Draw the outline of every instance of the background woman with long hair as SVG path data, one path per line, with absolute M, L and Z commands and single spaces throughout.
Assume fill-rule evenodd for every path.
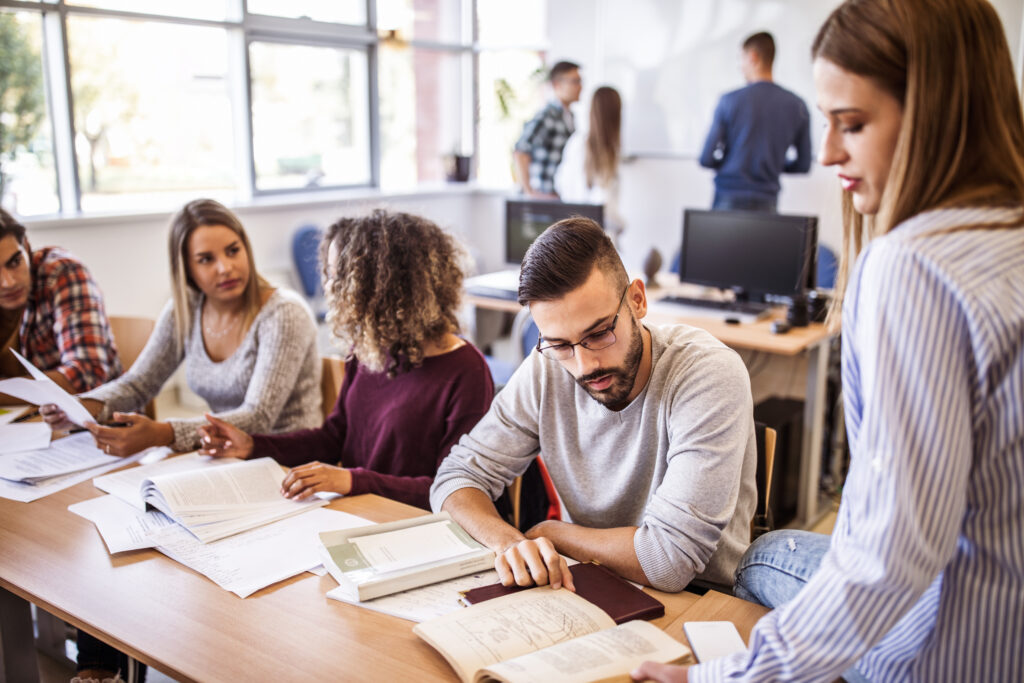
M 485 359 L 473 345 L 458 336 L 457 313 L 462 290 L 463 271 L 459 261 L 465 257 L 456 241 L 434 223 L 419 216 L 378 210 L 365 217 L 342 218 L 330 227 L 322 243 L 323 278 L 328 307 L 328 321 L 340 346 L 349 353 L 344 382 L 333 411 L 320 427 L 288 434 L 251 436 L 214 416 L 205 430 L 204 452 L 212 455 L 243 458 L 269 456 L 293 468 L 283 483 L 283 494 L 299 500 L 321 491 L 349 494 L 374 493 L 429 510 L 429 489 L 440 462 L 459 438 L 485 414 L 493 396 L 493 384 Z
M 844 397 L 852 461 L 832 537 L 786 530 L 766 534 L 752 544 L 737 569 L 736 594 L 774 608 L 752 631 L 749 651 L 689 669 L 646 664 L 633 676 L 663 680 L 835 680 L 840 675 L 848 681 L 1019 681 L 1024 667 L 1024 282 L 1024 116 L 1005 35 L 995 11 L 986 0 L 847 0 L 824 23 L 812 47 L 818 106 L 828 121 L 819 160 L 837 168 L 844 195 L 844 252 L 834 320 L 842 319 Z
M 78 396 L 101 424 L 89 425 L 99 447 L 111 454 L 127 456 L 152 446 L 170 446 L 177 451 L 195 450 L 200 445 L 198 428 L 205 423 L 204 418 L 153 420 L 139 413 L 183 362 L 186 366 L 186 379 L 191 390 L 205 400 L 216 415 L 244 429 L 267 432 L 287 431 L 317 425 L 321 415 L 319 394 L 320 368 L 315 326 L 309 310 L 296 294 L 273 288 L 256 272 L 249 241 L 240 220 L 229 210 L 213 200 L 203 199 L 190 202 L 171 219 L 169 246 L 173 298 L 164 309 L 147 344 L 132 367 L 121 378 Z M 54 406 L 43 408 L 44 418 L 54 426 L 66 426 L 64 413 Z M 112 419 L 127 426 L 105 426 L 101 423 Z
M 605 228 L 617 243 L 618 237 L 626 227 L 619 210 L 619 167 L 621 147 L 621 97 L 614 88 L 603 86 L 595 90 L 590 105 L 589 128 L 575 132 L 569 139 L 563 151 L 563 156 L 555 175 L 555 190 L 563 202 L 603 204 L 605 208 Z

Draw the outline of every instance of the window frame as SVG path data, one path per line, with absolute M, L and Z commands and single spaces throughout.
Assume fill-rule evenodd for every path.
M 366 23 L 354 25 L 249 13 L 246 0 L 227 0 L 224 19 L 209 19 L 75 5 L 64 0 L 0 0 L 1 9 L 39 13 L 43 29 L 43 64 L 46 105 L 51 123 L 59 213 L 31 217 L 45 220 L 88 217 L 96 214 L 82 212 L 82 189 L 79 162 L 74 143 L 76 133 L 67 28 L 69 16 L 90 16 L 216 28 L 225 30 L 229 46 L 228 83 L 235 134 L 235 190 L 238 204 L 313 195 L 355 189 L 381 190 L 381 140 L 379 64 L 379 47 L 395 37 L 377 28 L 377 0 L 366 0 Z M 253 41 L 350 49 L 366 52 L 366 65 L 369 149 L 369 182 L 312 187 L 258 189 L 254 158 L 252 76 L 249 50 Z M 479 155 L 479 55 L 490 48 L 479 45 L 478 0 L 459 0 L 459 40 L 402 39 L 409 47 L 450 52 L 467 57 L 469 73 L 464 75 L 460 107 L 470 110 L 463 112 L 462 142 L 474 158 Z M 471 178 L 477 177 L 474 166 Z

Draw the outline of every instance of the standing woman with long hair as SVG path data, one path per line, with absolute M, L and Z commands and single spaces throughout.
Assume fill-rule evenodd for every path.
M 621 97 L 616 89 L 606 86 L 595 89 L 590 106 L 589 129 L 578 131 L 571 136 L 564 149 L 562 160 L 555 174 L 555 190 L 563 202 L 603 204 L 605 208 L 605 228 L 616 242 L 626 226 L 619 210 L 619 167 L 621 148 Z
M 1024 116 L 1005 34 L 993 7 L 985 0 L 847 0 L 827 19 L 812 46 L 818 106 L 827 119 L 820 162 L 836 167 L 844 192 L 844 256 L 833 317 L 842 320 L 844 397 L 852 460 L 832 538 L 801 531 L 775 531 L 755 541 L 739 564 L 736 594 L 774 608 L 751 633 L 750 650 L 688 669 L 646 664 L 633 676 L 660 680 L 827 681 L 1020 681 L 1024 667 L 1024 273 Z
M 151 336 L 135 363 L 121 378 L 78 396 L 100 424 L 88 425 L 99 447 L 111 454 L 127 456 L 152 446 L 170 446 L 177 451 L 190 451 L 200 447 L 199 427 L 205 423 L 204 418 L 152 420 L 138 412 L 153 398 L 183 361 L 186 366 L 186 379 L 191 390 L 205 400 L 216 415 L 244 429 L 266 432 L 288 431 L 318 424 L 321 414 L 319 386 L 321 366 L 316 346 L 316 330 L 311 314 L 298 295 L 271 287 L 256 271 L 249 240 L 238 217 L 216 201 L 205 199 L 189 202 L 171 219 L 169 249 L 173 297 L 163 310 Z M 66 417 L 55 405 L 43 408 L 44 418 L 55 427 L 66 426 Z M 127 426 L 105 426 L 101 423 L 111 419 Z

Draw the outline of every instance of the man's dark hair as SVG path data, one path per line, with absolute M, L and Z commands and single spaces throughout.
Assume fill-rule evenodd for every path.
M 549 79 L 552 83 L 558 78 L 574 70 L 578 70 L 580 68 L 578 64 L 567 61 L 559 61 L 550 69 Z
M 578 216 L 573 216 L 551 225 L 533 242 L 523 258 L 519 280 L 518 299 L 521 306 L 536 301 L 549 301 L 559 299 L 584 284 L 595 267 L 599 268 L 605 275 L 623 287 L 628 283 L 628 276 L 614 245 L 605 231 L 593 220 Z
M 26 230 L 24 226 L 16 220 L 13 216 L 3 209 L 0 209 L 0 240 L 13 235 L 20 246 L 25 246 L 25 240 Z
M 775 57 L 775 43 L 772 35 L 767 32 L 759 32 L 749 36 L 743 43 L 742 49 L 755 52 L 759 57 L 765 67 L 771 68 Z

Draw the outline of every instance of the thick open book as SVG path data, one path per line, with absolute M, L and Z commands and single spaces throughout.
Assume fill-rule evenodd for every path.
M 145 479 L 140 486 L 144 502 L 174 519 L 204 543 L 220 539 L 300 513 L 309 509 L 325 505 L 326 501 L 316 498 L 301 503 L 283 498 L 280 489 L 286 472 L 269 457 L 221 466 L 170 472 Z
M 496 680 L 510 683 L 549 680 L 571 683 L 618 680 L 629 681 L 629 672 L 644 661 L 681 662 L 690 655 L 690 649 L 649 622 L 635 620 L 617 626 L 608 614 L 583 598 L 563 588 L 555 590 L 545 586 L 496 598 L 415 626 L 412 631 L 443 655 L 464 683 Z
M 323 564 L 339 584 L 339 590 L 350 600 L 363 601 L 493 568 L 494 553 L 475 540 L 445 512 L 395 522 L 320 533 Z

